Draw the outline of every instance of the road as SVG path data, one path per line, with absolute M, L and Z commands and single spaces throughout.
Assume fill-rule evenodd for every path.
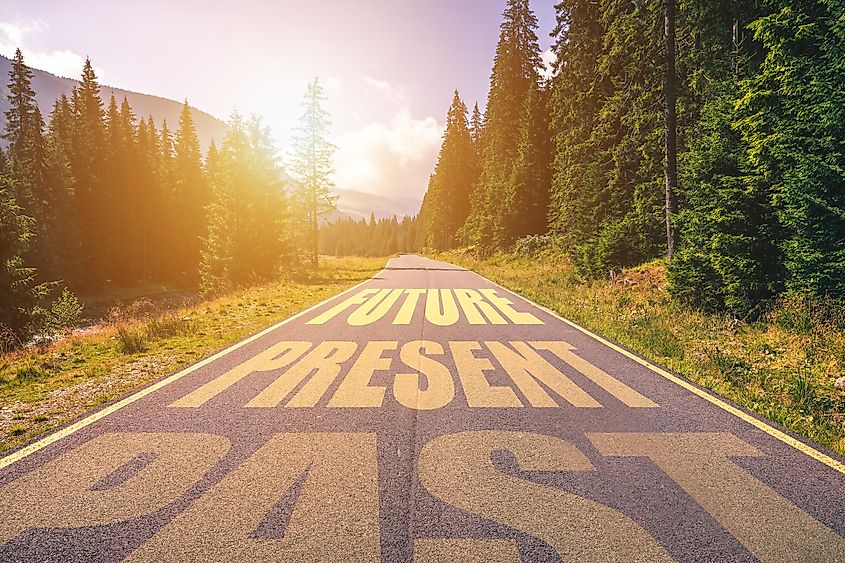
M 842 459 L 760 419 L 462 268 L 404 254 L 367 282 L 121 400 L 0 459 L 0 560 L 169 561 L 209 560 L 346 561 L 845 561 L 845 466 Z

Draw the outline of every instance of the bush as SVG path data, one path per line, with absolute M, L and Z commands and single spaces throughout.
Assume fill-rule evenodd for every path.
M 524 257 L 538 257 L 544 251 L 552 249 L 555 245 L 555 239 L 551 235 L 545 234 L 543 235 L 530 235 L 519 238 L 515 244 L 514 252 L 518 255 Z
M 122 324 L 117 326 L 117 337 L 121 352 L 125 354 L 131 354 L 143 352 L 147 350 L 147 344 L 145 336 L 142 332 L 131 328 L 127 324 Z
M 73 293 L 65 287 L 58 299 L 52 303 L 50 310 L 47 315 L 46 324 L 48 330 L 55 332 L 63 333 L 74 328 L 79 325 L 84 307 Z
M 648 224 L 635 216 L 618 222 L 605 221 L 596 236 L 576 246 L 573 253 L 574 263 L 579 274 L 595 279 L 607 278 L 611 271 L 618 271 L 624 268 L 636 265 L 661 256 L 665 249 L 652 241 L 661 239 L 651 235 Z
M 76 328 L 81 321 L 83 306 L 75 295 L 65 287 L 58 298 L 50 304 L 49 309 L 39 305 L 32 310 L 32 322 L 31 333 L 35 344 L 39 346 L 45 346 Z

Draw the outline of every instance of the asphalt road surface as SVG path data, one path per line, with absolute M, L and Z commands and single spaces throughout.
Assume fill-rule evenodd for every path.
M 169 561 L 213 560 L 340 561 L 845 561 L 845 466 L 842 459 L 752 415 L 466 270 L 415 256 L 401 256 L 371 280 L 132 395 L 0 459 L 0 560 Z

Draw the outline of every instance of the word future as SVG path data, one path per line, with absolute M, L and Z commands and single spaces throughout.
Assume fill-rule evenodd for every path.
M 321 325 L 354 307 L 358 307 L 346 318 L 350 326 L 366 326 L 385 318 L 396 308 L 398 309 L 392 319 L 393 325 L 410 325 L 421 299 L 424 301 L 424 309 L 425 319 L 428 323 L 439 326 L 450 326 L 456 324 L 462 317 L 471 325 L 482 325 L 486 324 L 499 325 L 511 324 L 520 325 L 535 325 L 544 323 L 531 313 L 518 311 L 513 308 L 510 300 L 501 296 L 493 289 L 399 289 L 387 288 L 383 289 L 371 288 L 362 291 L 324 312 L 307 323 L 311 325 Z

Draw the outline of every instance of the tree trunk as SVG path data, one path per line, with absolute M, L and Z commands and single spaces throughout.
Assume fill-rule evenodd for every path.
M 311 216 L 311 226 L 310 226 L 312 241 L 312 253 L 311 259 L 312 267 L 316 268 L 318 265 L 318 216 L 317 189 L 315 185 L 311 192 L 312 199 L 311 204 L 312 211 Z
M 665 51 L 666 57 L 664 91 L 665 97 L 665 199 L 667 246 L 667 258 L 671 261 L 675 251 L 675 230 L 673 224 L 674 217 L 677 213 L 677 201 L 675 195 L 678 177 L 677 166 L 677 109 L 676 104 L 677 90 L 675 60 L 675 0 L 665 0 Z

